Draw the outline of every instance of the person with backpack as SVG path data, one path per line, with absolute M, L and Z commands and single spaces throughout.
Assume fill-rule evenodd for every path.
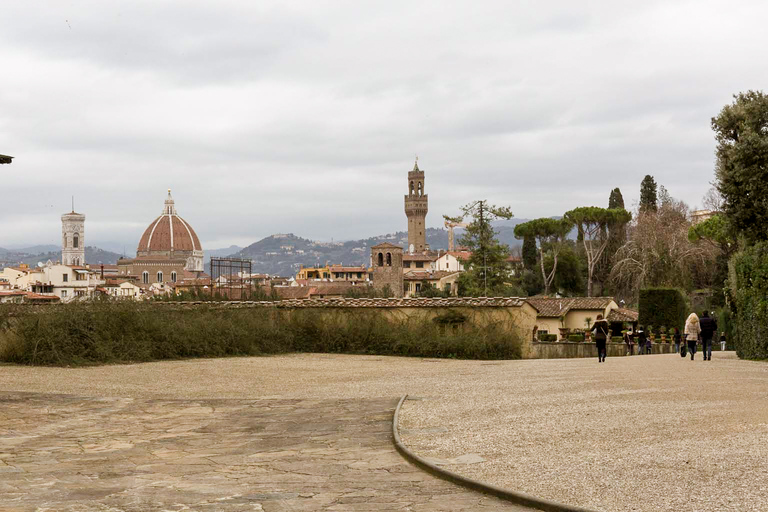
M 700 328 L 702 343 L 702 349 L 705 361 L 711 361 L 712 343 L 713 336 L 718 329 L 717 323 L 715 319 L 709 317 L 709 313 L 705 309 L 700 320 Z
M 701 330 L 698 316 L 694 313 L 691 313 L 687 319 L 684 330 L 688 346 L 688 350 L 691 356 L 693 362 L 696 350 L 696 347 Z
M 595 333 L 595 341 L 598 353 L 599 362 L 604 362 L 606 355 L 606 347 L 609 330 L 608 322 L 604 319 L 602 314 L 598 314 L 595 322 L 590 330 Z

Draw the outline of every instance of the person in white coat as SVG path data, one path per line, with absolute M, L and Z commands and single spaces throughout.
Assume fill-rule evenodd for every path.
M 686 321 L 685 328 L 685 334 L 689 352 L 690 352 L 691 360 L 694 360 L 697 343 L 701 330 L 698 316 L 694 313 L 691 313 Z

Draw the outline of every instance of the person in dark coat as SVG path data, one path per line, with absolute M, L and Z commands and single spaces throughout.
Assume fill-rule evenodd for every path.
M 604 319 L 602 314 L 598 314 L 596 320 L 591 329 L 595 334 L 595 341 L 598 353 L 599 362 L 604 362 L 606 355 L 606 346 L 609 329 L 608 322 Z
M 717 323 L 714 318 L 709 317 L 708 311 L 703 311 L 702 317 L 700 320 L 700 325 L 702 344 L 702 349 L 705 361 L 710 360 L 711 362 L 712 342 L 713 335 L 717 332 L 718 328 Z
M 679 328 L 675 328 L 673 336 L 674 345 L 674 349 L 675 353 L 679 353 L 682 337 Z
M 647 339 L 645 332 L 642 326 L 638 326 L 637 335 L 638 355 L 642 355 L 644 353 Z

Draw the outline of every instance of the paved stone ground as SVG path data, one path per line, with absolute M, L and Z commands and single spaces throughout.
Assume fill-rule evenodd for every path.
M 732 353 L 715 353 L 711 362 L 684 360 L 675 355 L 611 358 L 599 365 L 595 359 L 504 361 L 468 361 L 344 355 L 302 354 L 277 357 L 194 360 L 83 368 L 37 368 L 0 365 L 0 396 L 12 396 L 20 392 L 73 395 L 83 397 L 120 397 L 138 412 L 156 401 L 189 405 L 230 399 L 235 403 L 280 401 L 316 402 L 350 400 L 349 404 L 383 400 L 389 414 L 396 398 L 406 393 L 428 399 L 406 402 L 401 419 L 403 441 L 419 454 L 447 461 L 451 470 L 489 482 L 544 497 L 607 511 L 767 511 L 768 503 L 768 363 L 741 361 Z M 66 417 L 53 398 L 16 411 L 0 405 L 0 439 L 9 437 L 10 428 L 20 434 L 64 422 Z M 136 422 L 136 437 L 159 445 L 167 431 L 152 426 L 153 417 Z M 30 456 L 36 453 L 22 445 L 9 448 L 0 442 L 1 462 L 10 454 Z M 72 428 L 91 424 L 83 419 L 96 415 L 71 413 Z M 461 465 L 449 464 L 474 454 L 485 461 Z M 8 420 L 29 413 L 30 421 L 8 428 Z M 389 449 L 389 427 L 382 418 L 382 445 Z M 66 437 L 51 429 L 48 445 L 52 447 Z M 110 424 L 108 414 L 94 422 L 96 432 Z M 189 420 L 205 429 L 207 415 L 202 413 Z M 15 476 L 0 468 L 0 486 Z M 283 486 L 268 492 L 304 492 Z M 279 500 L 263 500 L 265 511 Z M 0 510 L 5 504 L 5 490 L 0 489 Z M 306 416 L 327 420 L 307 408 Z M 216 497 L 235 495 L 229 489 Z M 41 451 L 38 459 L 52 458 Z M 447 492 L 457 490 L 445 483 Z
M 77 511 L 239 511 L 370 510 L 436 511 L 524 510 L 437 479 L 404 461 L 391 445 L 391 421 L 396 399 L 288 400 L 173 400 L 121 398 L 83 398 L 65 395 L 0 392 L 0 510 Z

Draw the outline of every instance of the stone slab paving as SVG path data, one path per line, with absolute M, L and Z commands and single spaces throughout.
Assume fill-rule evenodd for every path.
M 180 400 L 121 398 L 83 398 L 78 396 L 0 391 L 0 511 L 188 511 L 364 511 L 382 510 L 427 511 L 526 510 L 508 503 L 438 480 L 403 460 L 391 444 L 391 421 L 397 398 L 361 399 L 226 399 Z

